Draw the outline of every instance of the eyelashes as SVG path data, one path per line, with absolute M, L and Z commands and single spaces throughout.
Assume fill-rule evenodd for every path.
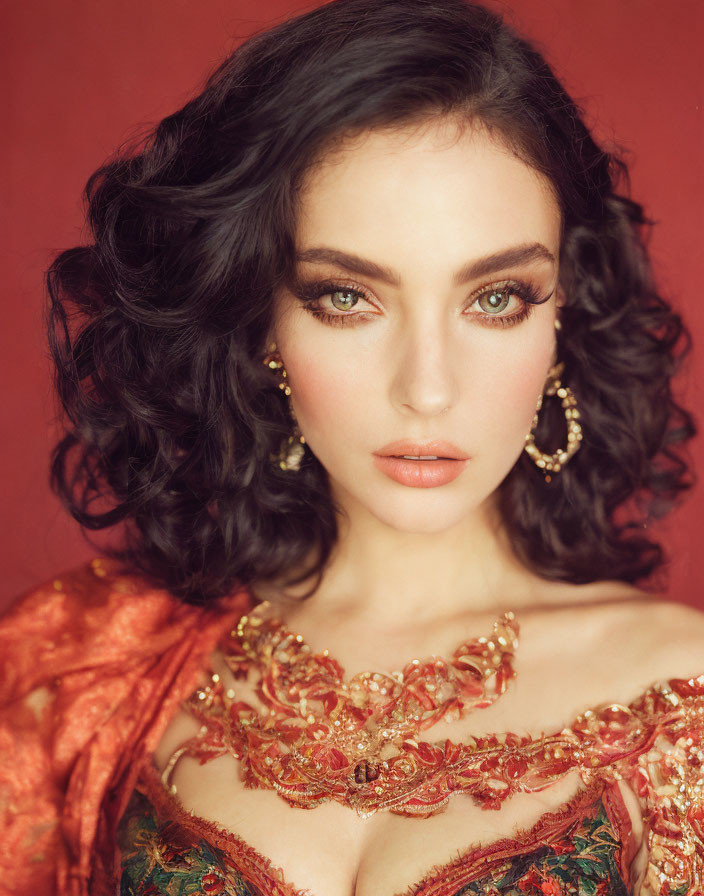
M 304 307 L 306 311 L 326 324 L 336 326 L 354 325 L 377 317 L 378 313 L 354 312 L 350 310 L 362 300 L 372 303 L 366 289 L 339 283 L 333 280 L 315 281 L 298 280 L 292 290 Z M 513 297 L 517 297 L 520 302 L 519 310 L 509 315 L 500 314 L 496 312 L 473 312 L 467 316 L 477 319 L 480 325 L 506 327 L 515 326 L 528 318 L 536 305 L 546 303 L 554 293 L 554 289 L 546 296 L 541 298 L 535 286 L 523 280 L 508 280 L 486 285 L 475 292 L 470 306 L 483 303 L 503 311 Z M 348 303 L 350 307 L 346 309 L 339 309 L 337 314 L 322 308 L 321 298 L 334 295 L 341 296 L 340 304 Z

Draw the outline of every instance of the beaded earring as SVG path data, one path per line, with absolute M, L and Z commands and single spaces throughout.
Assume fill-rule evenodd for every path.
M 577 421 L 580 415 L 574 394 L 568 386 L 562 384 L 560 377 L 564 368 L 564 361 L 551 367 L 546 379 L 547 386 L 539 397 L 530 432 L 526 437 L 524 450 L 541 470 L 550 471 L 545 474 L 545 481 L 550 482 L 552 478 L 550 474 L 560 472 L 562 468 L 579 449 L 583 437 L 581 425 Z M 550 454 L 541 451 L 535 444 L 534 432 L 538 424 L 538 417 L 544 396 L 557 395 L 563 407 L 567 425 L 567 447 Z M 561 330 L 561 323 L 556 319 L 554 328 Z
M 305 452 L 305 438 L 300 431 L 293 407 L 289 400 L 289 411 L 294 422 L 294 430 L 286 439 L 282 440 L 278 454 L 270 454 L 271 459 L 281 470 L 296 472 L 300 469 L 300 464 Z M 268 348 L 268 352 L 263 361 L 264 365 L 272 369 L 281 371 L 281 380 L 278 384 L 278 388 L 282 390 L 287 398 L 291 395 L 291 389 L 286 381 L 287 373 L 283 366 L 283 362 L 277 350 L 276 342 L 272 342 Z

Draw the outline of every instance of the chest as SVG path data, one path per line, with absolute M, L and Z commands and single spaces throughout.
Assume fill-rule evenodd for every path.
M 363 820 L 337 804 L 327 803 L 309 812 L 268 801 L 264 792 L 242 793 L 234 803 L 221 784 L 229 762 L 225 759 L 210 762 L 196 789 L 188 786 L 188 764 L 184 765 L 179 798 L 158 796 L 159 777 L 151 778 L 151 803 L 129 806 L 127 835 L 123 829 L 123 891 L 140 896 L 192 891 L 183 885 L 199 885 L 193 892 L 234 893 L 238 896 L 323 896 L 456 896 L 476 893 L 515 896 L 527 893 L 599 892 L 626 896 L 633 891 L 639 843 L 631 822 L 628 804 L 617 783 L 600 789 L 583 788 L 577 775 L 568 775 L 539 794 L 515 794 L 500 812 L 485 812 L 457 794 L 441 814 L 423 820 L 387 814 Z
M 262 893 L 276 893 L 272 881 L 278 878 L 282 896 L 291 896 L 305 889 L 313 896 L 450 896 L 485 892 L 515 896 L 522 893 L 561 893 L 560 885 L 577 884 L 583 892 L 627 893 L 642 869 L 644 837 L 641 808 L 634 793 L 623 780 L 587 788 L 577 768 L 537 791 L 514 794 L 503 802 L 499 811 L 482 809 L 467 794 L 454 794 L 442 812 L 427 818 L 413 818 L 385 812 L 364 818 L 332 800 L 307 811 L 291 807 L 272 790 L 246 788 L 241 781 L 237 760 L 227 755 L 202 764 L 186 756 L 177 764 L 172 779 L 176 792 L 162 808 L 163 818 L 173 817 L 179 806 L 193 817 L 183 819 L 196 844 L 206 845 L 225 832 L 224 853 L 205 860 L 196 849 L 189 863 L 201 861 L 202 873 L 219 882 L 218 863 L 240 865 L 240 872 Z M 577 712 L 613 692 L 614 668 L 593 672 L 587 687 L 583 673 L 559 679 L 534 657 L 506 693 L 494 705 L 451 723 L 438 723 L 423 734 L 431 742 L 447 737 L 460 742 L 487 732 L 507 730 L 536 735 L 559 730 Z M 196 721 L 186 713 L 179 713 L 170 725 L 154 758 L 162 768 L 176 746 L 199 732 Z M 151 854 L 161 855 L 169 845 L 154 843 Z M 199 823 L 204 820 L 214 827 L 205 830 Z M 611 889 L 596 889 L 607 880 Z

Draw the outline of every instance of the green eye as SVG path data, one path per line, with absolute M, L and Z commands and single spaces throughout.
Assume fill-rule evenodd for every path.
M 358 302 L 359 297 L 355 290 L 334 290 L 329 293 L 331 297 L 331 301 L 334 307 L 341 311 L 346 311 L 351 309 Z M 341 300 L 337 299 L 338 296 L 343 296 L 347 298 Z
M 511 291 L 507 288 L 499 288 L 490 290 L 478 297 L 477 301 L 482 307 L 482 303 L 485 303 L 481 310 L 492 312 L 499 312 L 504 310 L 509 303 L 511 298 Z
M 322 322 L 335 326 L 355 326 L 370 323 L 381 315 L 377 312 L 353 311 L 362 299 L 369 305 L 374 305 L 366 289 L 344 285 L 327 280 L 318 282 L 300 281 L 294 287 L 295 294 L 309 313 Z M 519 324 L 531 314 L 534 305 L 545 303 L 555 291 L 540 299 L 535 287 L 523 281 L 504 281 L 493 285 L 486 285 L 472 294 L 471 308 L 479 307 L 478 311 L 465 312 L 466 317 L 482 326 L 509 327 Z M 513 298 L 519 308 L 508 314 L 502 314 Z M 332 307 L 337 313 L 331 314 L 326 308 Z

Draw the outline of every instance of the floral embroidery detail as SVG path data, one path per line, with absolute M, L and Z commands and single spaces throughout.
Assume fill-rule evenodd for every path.
M 433 866 L 422 880 L 397 896 L 529 896 L 630 896 L 630 867 L 636 846 L 632 837 L 631 820 L 616 783 L 602 789 L 596 784 L 577 793 L 573 798 L 553 812 L 546 813 L 530 828 L 517 831 L 515 835 L 461 852 L 453 862 Z
M 241 778 L 246 788 L 273 787 L 289 804 L 308 809 L 332 798 L 366 816 L 381 810 L 425 817 L 442 810 L 453 793 L 467 793 L 481 808 L 498 810 L 506 798 L 516 792 L 538 791 L 577 767 L 584 783 L 625 781 L 640 800 L 648 841 L 648 867 L 640 896 L 704 896 L 704 676 L 655 683 L 629 704 L 605 703 L 581 712 L 568 728 L 536 738 L 511 733 L 491 734 L 461 743 L 405 739 L 401 754 L 365 758 L 351 770 L 344 754 L 317 733 L 315 724 L 301 727 L 292 708 L 286 713 L 271 702 L 275 687 L 257 693 L 270 710 L 267 716 L 225 686 L 216 673 L 207 687 L 198 689 L 186 706 L 201 722 L 201 734 L 179 747 L 163 774 L 165 784 L 180 755 L 191 754 L 203 762 L 228 752 L 240 761 Z M 308 692 L 318 683 L 322 700 L 330 675 L 342 676 L 342 671 L 329 656 L 304 654 Z M 250 658 L 242 654 L 233 669 L 238 679 L 246 677 Z M 321 765 L 315 781 L 303 773 L 311 756 Z M 544 879 L 540 884 L 549 890 L 559 884 Z M 305 645 L 289 645 L 295 651 Z
M 656 688 L 651 699 L 666 702 L 674 713 L 671 724 L 655 738 L 650 750 L 639 756 L 633 784 L 646 807 L 645 815 L 648 825 L 649 861 L 644 890 L 649 896 L 702 896 L 704 892 L 704 700 L 700 698 L 695 705 L 691 698 L 699 693 L 704 681 L 704 675 L 696 679 L 676 680 Z
M 616 857 L 620 844 L 603 805 L 600 801 L 595 816 L 586 815 L 556 842 L 500 862 L 491 872 L 453 892 L 451 896 L 483 896 L 490 893 L 502 896 L 629 896 L 628 890 L 620 874 Z
M 204 733 L 183 745 L 179 754 L 190 753 L 203 761 L 228 751 L 243 762 L 249 786 L 273 787 L 292 805 L 308 809 L 332 799 L 353 808 L 363 818 L 383 809 L 401 814 L 428 816 L 447 805 L 449 790 L 440 782 L 448 771 L 457 769 L 459 787 L 461 752 L 452 742 L 433 744 L 418 740 L 418 732 L 440 720 L 455 721 L 471 709 L 487 708 L 502 694 L 514 676 L 513 659 L 520 627 L 509 610 L 495 623 L 493 635 L 461 642 L 449 663 L 439 658 L 411 661 L 401 670 L 389 674 L 362 672 L 346 681 L 343 667 L 329 654 L 313 654 L 301 635 L 294 634 L 276 618 L 258 619 L 255 609 L 244 615 L 222 644 L 224 659 L 236 679 L 245 679 L 252 670 L 258 675 L 256 694 L 265 707 L 263 713 L 236 697 L 215 672 L 208 687 L 198 689 L 186 706 L 200 721 Z
M 274 685 L 257 694 L 270 713 L 263 714 L 213 673 L 209 686 L 198 689 L 186 705 L 201 722 L 201 734 L 179 747 L 164 773 L 165 784 L 180 755 L 191 754 L 203 762 L 228 752 L 240 761 L 241 780 L 247 788 L 273 787 L 289 804 L 307 809 L 331 799 L 355 809 L 362 817 L 381 810 L 426 817 L 442 810 L 454 792 L 469 795 L 481 808 L 497 810 L 512 793 L 541 790 L 576 767 L 585 784 L 625 782 L 639 799 L 647 840 L 647 869 L 638 896 L 704 896 L 704 676 L 656 682 L 629 704 L 605 703 L 583 711 L 567 728 L 535 738 L 510 733 L 490 734 L 458 743 L 450 741 L 426 742 L 417 737 L 405 740 L 400 754 L 385 756 L 363 756 L 354 769 L 328 739 L 316 735 L 316 721 L 297 717 L 292 707 L 276 707 Z M 329 656 L 305 654 L 306 682 L 309 696 L 317 694 L 324 706 L 330 676 L 343 673 Z M 513 892 L 562 896 L 563 880 L 556 870 L 536 876 L 535 868 L 521 886 L 535 888 Z M 303 773 L 311 756 L 321 764 L 320 774 L 313 780 Z M 242 655 L 233 669 L 236 679 L 246 677 L 249 657 Z M 598 894 L 600 881 L 593 881 L 593 892 L 586 883 L 579 893 Z M 441 896 L 455 896 L 460 891 L 446 889 L 426 891 Z M 486 893 L 502 892 L 494 881 L 486 883 Z M 337 704 L 327 707 L 332 723 Z
M 512 793 L 539 790 L 578 767 L 584 783 L 612 777 L 614 769 L 626 778 L 640 753 L 648 750 L 658 729 L 677 721 L 681 714 L 664 690 L 675 688 L 686 694 L 693 713 L 704 709 L 704 677 L 654 685 L 630 704 L 606 703 L 584 711 L 564 730 L 535 738 L 510 732 L 482 736 L 458 743 L 449 740 L 430 742 L 409 734 L 399 743 L 383 740 L 385 733 L 372 716 L 378 701 L 398 699 L 407 687 L 417 698 L 416 680 L 442 688 L 440 679 L 433 685 L 433 664 L 408 665 L 395 693 L 383 676 L 371 674 L 358 699 L 339 699 L 339 690 L 354 686 L 358 676 L 346 683 L 342 667 L 328 654 L 313 654 L 305 641 L 274 620 L 263 626 L 262 659 L 241 623 L 223 643 L 224 656 L 237 681 L 255 673 L 256 693 L 263 710 L 246 701 L 215 672 L 207 686 L 197 689 L 185 706 L 200 722 L 200 734 L 180 746 L 164 771 L 165 784 L 181 755 L 192 755 L 202 762 L 229 753 L 241 763 L 241 779 L 246 787 L 275 789 L 292 807 L 311 808 L 332 799 L 355 810 L 363 818 L 380 811 L 427 817 L 443 810 L 454 792 L 470 796 L 481 808 L 498 810 Z M 424 690 L 426 719 L 419 705 L 418 727 L 437 717 L 443 700 L 430 699 Z M 356 733 L 358 754 L 350 756 L 346 741 Z M 366 733 L 369 728 L 383 739 L 371 749 Z M 510 677 L 507 672 L 501 683 L 502 691 Z M 382 683 L 388 693 L 376 693 Z M 508 645 L 503 661 L 511 656 Z
M 225 854 L 212 846 L 205 839 L 190 838 L 187 831 L 176 822 L 168 820 L 161 823 L 148 799 L 136 789 L 120 824 L 118 843 L 122 853 L 122 869 L 120 881 L 120 896 L 246 896 L 268 896 L 268 892 L 245 880 Z
M 550 834 L 549 826 L 539 821 L 537 838 L 529 831 L 525 832 L 531 844 L 525 851 L 508 855 L 492 846 L 476 851 L 468 867 L 462 860 L 437 867 L 421 883 L 409 888 L 403 896 L 570 896 L 630 896 L 620 872 L 621 850 L 620 839 L 601 798 L 586 803 L 587 792 L 577 797 L 580 807 L 575 818 L 570 810 L 560 832 Z M 121 896 L 201 896 L 206 893 L 221 896 L 299 896 L 299 892 L 283 882 L 281 890 L 273 876 L 270 880 L 252 865 L 252 878 L 259 877 L 256 884 L 246 879 L 236 865 L 236 854 L 241 844 L 243 862 L 247 861 L 245 853 L 253 850 L 241 840 L 220 850 L 197 831 L 203 821 L 193 817 L 194 830 L 185 829 L 176 819 L 161 819 L 148 797 L 136 790 L 120 825 L 120 845 L 122 852 Z

